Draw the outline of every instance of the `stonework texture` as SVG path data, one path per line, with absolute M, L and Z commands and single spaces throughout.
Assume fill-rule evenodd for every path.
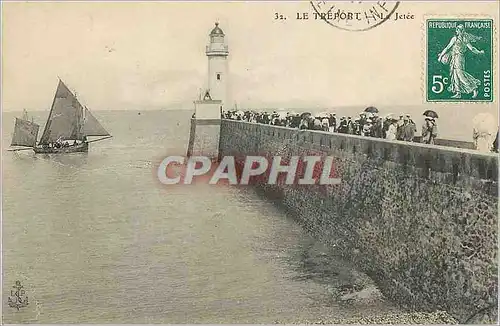
M 218 157 L 219 149 L 220 126 L 220 122 L 214 121 L 207 121 L 211 123 L 205 123 L 201 120 L 191 119 L 191 126 L 190 137 L 188 147 L 188 156 L 207 156 L 215 159 Z
M 241 157 L 248 155 L 314 155 L 333 156 L 336 176 L 342 179 L 341 185 L 256 185 L 293 213 L 304 227 L 318 238 L 336 249 L 345 258 L 356 263 L 359 268 L 373 278 L 386 297 L 411 310 L 428 311 L 445 310 L 462 323 L 477 323 L 497 319 L 497 303 L 498 289 L 497 272 L 498 202 L 498 155 L 482 154 L 466 149 L 457 149 L 413 143 L 391 142 L 381 139 L 311 131 L 305 131 L 234 121 L 223 120 L 221 125 L 220 154 Z

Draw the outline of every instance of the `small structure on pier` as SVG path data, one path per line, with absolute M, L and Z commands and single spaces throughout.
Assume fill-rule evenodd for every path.
M 218 159 L 219 149 L 222 100 L 212 100 L 209 93 L 207 92 L 203 100 L 194 101 L 195 111 L 194 117 L 191 120 L 191 128 L 187 156 L 207 156 L 214 160 Z

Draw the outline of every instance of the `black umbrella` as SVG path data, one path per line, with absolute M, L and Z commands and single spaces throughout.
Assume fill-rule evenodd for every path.
M 311 113 L 309 112 L 305 112 L 303 113 L 299 116 L 303 119 L 309 116 L 311 116 Z
M 372 113 L 377 113 L 379 112 L 378 109 L 372 106 L 368 107 L 363 111 L 367 112 Z
M 438 114 L 435 111 L 431 110 L 427 110 L 422 114 L 425 116 L 434 118 L 438 118 Z

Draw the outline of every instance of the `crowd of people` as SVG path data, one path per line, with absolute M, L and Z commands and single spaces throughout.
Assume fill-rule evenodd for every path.
M 55 148 L 57 149 L 62 148 L 66 148 L 72 146 L 76 146 L 80 144 L 77 140 L 73 140 L 72 144 L 71 142 L 70 144 L 70 140 L 65 140 L 61 137 L 59 137 L 55 142 L 51 142 L 47 144 L 42 145 L 43 148 Z M 80 142 L 87 142 L 87 138 L 88 137 L 84 136 L 82 141 Z
M 228 119 L 302 129 L 324 131 L 365 136 L 379 138 L 384 138 L 390 140 L 414 141 L 417 130 L 417 126 L 409 114 L 405 114 L 397 116 L 391 114 L 384 116 L 379 116 L 379 110 L 373 107 L 368 107 L 356 117 L 346 116 L 342 116 L 339 120 L 335 113 L 324 112 L 319 114 L 287 112 L 266 112 L 246 111 L 236 110 L 223 112 L 223 118 Z M 429 110 L 423 113 L 426 115 L 424 124 L 422 125 L 420 141 L 429 144 L 433 144 L 438 134 L 437 120 L 438 116 L 434 111 Z

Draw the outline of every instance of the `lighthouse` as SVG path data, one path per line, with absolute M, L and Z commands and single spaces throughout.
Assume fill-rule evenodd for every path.
M 208 60 L 208 72 L 206 89 L 202 98 L 194 102 L 195 113 L 191 120 L 191 128 L 187 154 L 189 156 L 207 156 L 214 160 L 218 160 L 221 117 L 223 106 L 228 106 L 228 64 L 227 59 L 229 54 L 228 47 L 225 43 L 225 35 L 217 22 L 209 35 L 209 43 L 206 47 L 205 53 Z
M 207 90 L 213 100 L 221 100 L 224 107 L 228 107 L 229 105 L 227 97 L 228 93 L 228 60 L 227 60 L 229 53 L 228 46 L 225 42 L 225 34 L 219 26 L 219 22 L 216 22 L 214 27 L 209 34 L 209 43 L 206 47 L 206 55 L 208 59 L 208 77 Z

